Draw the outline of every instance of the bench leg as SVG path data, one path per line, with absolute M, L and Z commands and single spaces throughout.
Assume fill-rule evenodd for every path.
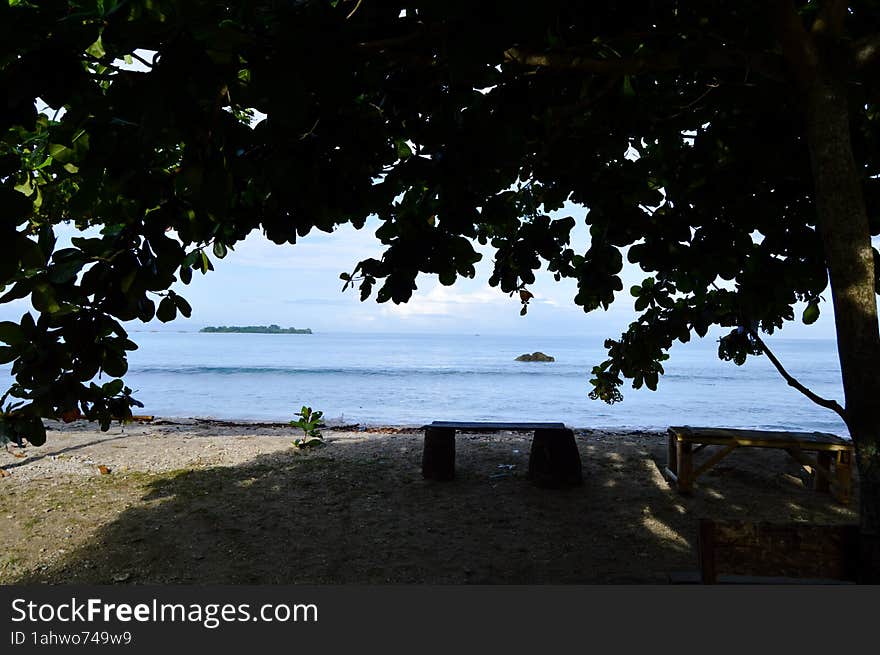
M 852 497 L 852 452 L 848 451 L 838 451 L 835 467 L 835 473 L 837 480 L 837 499 L 843 504 L 849 504 Z
M 690 442 L 683 441 L 678 444 L 676 470 L 678 492 L 686 494 L 692 492 L 693 484 L 693 448 Z
M 830 480 L 819 472 L 814 470 L 813 472 L 814 480 L 814 489 L 819 492 L 829 492 L 830 488 Z M 827 471 L 831 471 L 831 453 L 826 451 L 821 451 L 816 454 L 817 460 L 817 468 Z
M 677 466 L 677 438 L 673 433 L 669 432 L 668 434 L 667 451 L 667 467 L 670 472 L 677 476 L 678 471 Z
M 539 429 L 535 431 L 530 453 L 528 472 L 529 479 L 538 486 L 557 488 L 568 487 L 583 484 L 583 479 L 581 461 L 572 430 L 566 429 L 556 430 L 552 429 Z
M 423 478 L 441 481 L 447 481 L 454 479 L 455 447 L 455 430 L 450 428 L 426 428 L 422 464 Z

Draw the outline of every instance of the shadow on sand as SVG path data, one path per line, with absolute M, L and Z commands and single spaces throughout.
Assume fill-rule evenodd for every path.
M 399 448 L 403 439 L 388 435 L 386 449 L 365 451 L 363 443 L 337 442 L 312 454 L 290 451 L 261 456 L 241 465 L 192 470 L 145 478 L 142 500 L 120 513 L 72 551 L 16 582 L 87 583 L 230 583 L 234 584 L 321 583 L 663 583 L 669 571 L 696 569 L 695 542 L 697 518 L 702 516 L 758 519 L 776 517 L 778 512 L 805 513 L 808 519 L 845 521 L 852 515 L 809 490 L 780 487 L 763 480 L 760 490 L 748 472 L 708 481 L 694 498 L 681 498 L 663 482 L 655 461 L 663 447 L 634 442 L 609 449 L 578 437 L 585 477 L 584 486 L 564 491 L 534 488 L 524 477 L 526 454 L 504 442 L 463 444 L 455 482 L 425 482 L 419 474 L 418 437 L 409 437 L 408 448 Z M 515 465 L 508 476 L 498 465 L 507 461 Z

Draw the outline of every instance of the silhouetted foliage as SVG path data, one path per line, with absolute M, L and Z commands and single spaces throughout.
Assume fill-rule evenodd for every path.
M 7 91 L 0 118 L 0 274 L 6 286 L 2 301 L 29 297 L 37 315 L 0 326 L 0 361 L 13 363 L 16 416 L 57 416 L 76 409 L 104 421 L 128 398 L 122 385 L 89 385 L 98 372 L 121 379 L 132 344 L 120 323 L 191 314 L 187 302 L 168 287 L 207 271 L 252 230 L 261 229 L 275 243 L 292 244 L 309 233 L 378 216 L 383 255 L 360 262 L 342 280 L 379 301 L 407 302 L 421 273 L 436 274 L 444 285 L 475 274 L 475 241 L 495 248 L 491 284 L 520 297 L 525 312 L 537 268 L 578 282 L 575 302 L 586 311 L 607 307 L 623 289 L 620 274 L 625 257 L 651 275 L 630 290 L 640 316 L 621 337 L 607 341 L 608 359 L 593 370 L 593 397 L 618 401 L 623 380 L 656 389 L 670 345 L 718 325 L 733 329 L 718 354 L 739 363 L 764 349 L 759 337 L 794 319 L 796 303 L 806 303 L 803 322 L 815 322 L 831 275 L 847 408 L 824 401 L 843 415 L 859 445 L 860 463 L 879 462 L 876 417 L 865 409 L 878 385 L 867 376 L 880 362 L 871 235 L 880 233 L 877 93 L 880 11 L 877 3 L 766 1 L 584 3 L 558 0 L 537 3 L 303 0 L 231 2 L 13 2 L 0 6 L 0 82 Z M 575 219 L 558 215 L 568 202 L 587 207 L 591 241 L 584 250 L 569 242 Z M 101 233 L 56 250 L 54 225 L 67 221 Z M 51 108 L 37 112 L 35 97 Z

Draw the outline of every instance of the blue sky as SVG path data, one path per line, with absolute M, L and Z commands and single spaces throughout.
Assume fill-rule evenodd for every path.
M 419 276 L 417 290 L 408 304 L 376 303 L 373 297 L 362 303 L 356 290 L 343 293 L 339 273 L 351 271 L 360 259 L 381 254 L 381 245 L 373 234 L 377 223 L 371 222 L 360 232 L 344 225 L 331 234 L 315 231 L 294 245 L 278 246 L 254 232 L 223 260 L 214 260 L 215 270 L 204 276 L 196 272 L 190 285 L 174 287 L 193 305 L 193 317 L 169 323 L 131 323 L 127 329 L 197 330 L 205 325 L 278 324 L 283 326 L 308 327 L 320 332 L 419 332 L 544 335 L 592 335 L 615 338 L 636 315 L 628 289 L 648 274 L 627 263 L 623 273 L 624 288 L 609 311 L 598 310 L 587 315 L 572 302 L 577 289 L 573 280 L 555 281 L 547 271 L 540 271 L 535 284 L 530 287 L 535 296 L 525 317 L 519 316 L 520 301 L 488 285 L 492 255 L 491 248 L 480 248 L 484 260 L 478 263 L 476 279 L 460 279 L 451 287 L 442 286 L 433 274 Z M 835 336 L 830 304 L 826 302 L 819 322 L 808 327 L 798 321 L 788 325 L 779 336 L 825 338 Z M 589 235 L 583 220 L 584 210 L 571 207 L 570 213 L 579 221 L 571 242 L 576 251 L 584 252 L 589 245 Z M 16 320 L 30 307 L 27 299 L 0 306 L 0 320 Z M 70 226 L 59 227 L 60 241 L 66 241 L 76 230 Z

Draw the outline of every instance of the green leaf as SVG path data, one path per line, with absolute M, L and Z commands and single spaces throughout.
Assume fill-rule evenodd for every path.
M 130 290 L 137 276 L 138 268 L 132 268 L 128 273 L 124 275 L 120 281 L 120 288 L 123 293 L 128 293 Z
M 0 364 L 6 364 L 16 359 L 19 355 L 19 351 L 13 347 L 7 346 L 0 346 Z
M 105 57 L 106 52 L 103 46 L 101 38 L 100 37 L 86 49 L 86 53 L 98 59 Z
M 55 143 L 49 145 L 48 150 L 53 159 L 63 164 L 71 162 L 75 156 L 74 150 L 64 145 Z
M 53 314 L 59 312 L 61 308 L 55 297 L 54 290 L 48 284 L 42 283 L 37 285 L 32 289 L 31 298 L 34 308 L 43 313 Z
M 102 369 L 109 375 L 113 377 L 123 377 L 127 371 L 127 363 L 123 356 L 109 352 L 105 352 L 102 364 Z
M 138 311 L 137 316 L 144 322 L 149 322 L 155 315 L 156 308 L 154 303 L 150 298 L 144 297 L 138 301 Z
M 34 446 L 42 446 L 46 440 L 46 430 L 40 418 L 36 417 L 29 417 L 22 420 L 16 420 L 16 426 L 21 435 L 25 438 Z
M 2 216 L 2 221 L 8 225 L 17 225 L 23 222 L 32 213 L 33 207 L 33 202 L 23 193 L 4 187 L 0 187 L 0 216 Z
M 176 318 L 177 310 L 176 304 L 170 296 L 165 296 L 160 302 L 155 316 L 162 322 L 168 322 L 172 321 Z
M 70 259 L 65 261 L 55 263 L 48 268 L 48 273 L 47 277 L 49 281 L 55 284 L 64 284 L 73 281 L 84 265 L 84 260 Z
M 184 298 L 176 294 L 173 297 L 174 302 L 179 312 L 186 318 L 190 318 L 192 313 L 192 309 L 190 305 L 185 298 Z
M 803 323 L 808 325 L 815 323 L 818 319 L 820 314 L 819 305 L 817 299 L 809 302 L 803 313 L 803 318 L 802 316 Z
M 112 397 L 117 395 L 123 390 L 124 384 L 121 379 L 116 379 L 102 385 L 102 391 L 106 397 Z
M 210 270 L 214 270 L 211 262 L 207 255 L 201 250 L 201 256 L 200 265 L 202 273 L 205 274 Z
M 20 326 L 16 323 L 8 321 L 0 322 L 0 341 L 1 341 L 12 346 L 20 345 L 26 341 L 26 338 Z
M 32 289 L 30 281 L 19 281 L 14 284 L 12 288 L 0 297 L 0 304 L 27 297 L 31 292 Z
M 15 191 L 19 192 L 27 197 L 31 196 L 34 190 L 33 182 L 31 177 L 28 174 L 23 183 L 18 184 L 13 187 Z
M 405 159 L 410 157 L 413 155 L 413 151 L 406 141 L 402 139 L 397 139 L 395 143 L 397 155 L 400 159 Z

